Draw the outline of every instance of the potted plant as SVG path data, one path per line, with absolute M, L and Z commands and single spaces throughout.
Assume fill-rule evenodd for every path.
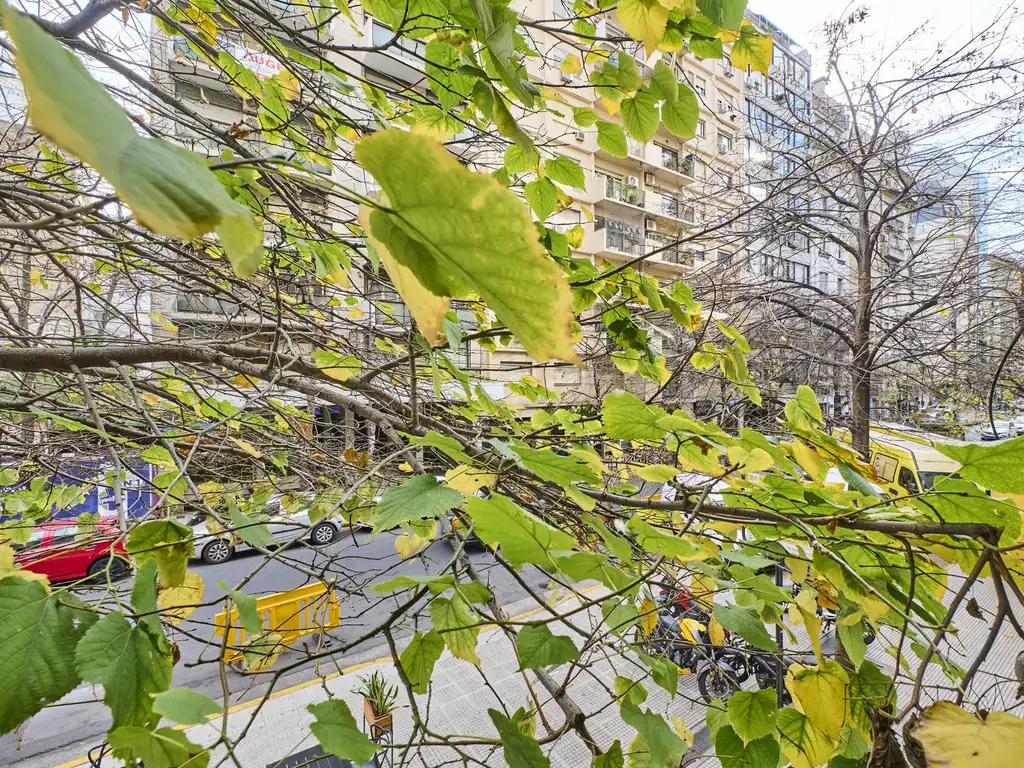
M 360 685 L 352 691 L 363 696 L 364 717 L 369 727 L 369 736 L 375 739 L 384 734 L 391 732 L 393 725 L 393 713 L 398 692 L 397 686 L 388 683 L 382 672 L 378 670 L 368 677 L 359 677 Z

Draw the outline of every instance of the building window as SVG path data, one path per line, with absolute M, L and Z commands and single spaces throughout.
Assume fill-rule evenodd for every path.
M 717 250 L 717 266 L 721 269 L 728 269 L 732 263 L 732 253 L 722 250 Z
M 689 72 L 684 72 L 684 77 L 698 96 L 702 98 L 706 96 L 706 81 L 702 78 L 695 75 Z
M 819 271 L 817 274 L 817 278 L 816 285 L 819 289 L 825 292 L 828 292 L 829 281 L 828 277 L 828 273 L 824 271 Z
M 696 130 L 696 136 L 700 138 L 705 138 L 707 134 L 706 131 L 706 120 L 698 120 Z
M 725 77 L 730 78 L 736 73 L 728 54 L 724 54 L 721 60 L 722 70 Z
M 733 137 L 719 132 L 718 137 L 718 150 L 720 154 L 730 154 L 733 150 Z
M 803 284 L 810 284 L 810 269 L 809 265 L 793 262 L 793 278 L 795 282 Z

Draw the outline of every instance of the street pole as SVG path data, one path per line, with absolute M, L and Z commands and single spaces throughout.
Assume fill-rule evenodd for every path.
M 776 625 L 776 640 L 779 650 L 779 654 L 776 660 L 776 682 L 777 704 L 780 709 L 784 706 L 784 696 L 785 688 L 783 654 L 784 635 L 781 620 Z M 775 580 L 776 586 L 782 588 L 784 584 L 784 571 L 781 558 L 775 567 Z

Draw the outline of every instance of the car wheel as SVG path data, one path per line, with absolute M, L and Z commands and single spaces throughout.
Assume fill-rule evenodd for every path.
M 233 547 L 226 541 L 219 539 L 214 539 L 206 544 L 201 551 L 201 556 L 204 561 L 209 564 L 216 564 L 224 562 L 232 556 L 233 552 Z
M 724 701 L 741 689 L 731 668 L 727 664 L 703 663 L 697 673 L 697 681 L 700 692 L 705 701 L 709 703 L 716 699 Z
M 321 522 L 312 529 L 310 536 L 310 543 L 314 546 L 323 546 L 332 543 L 337 536 L 337 530 L 331 523 L 325 522 Z
M 87 575 L 92 578 L 97 578 L 105 573 L 109 575 L 109 580 L 114 581 L 122 578 L 128 573 L 129 569 L 128 563 L 119 557 L 115 556 L 112 560 L 107 556 L 103 556 L 90 564 L 87 570 Z

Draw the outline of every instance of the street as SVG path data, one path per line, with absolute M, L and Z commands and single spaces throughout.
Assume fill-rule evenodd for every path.
M 281 559 L 264 562 L 264 556 L 254 551 L 238 552 L 227 562 L 212 566 L 197 560 L 189 565 L 205 580 L 204 604 L 224 596 L 220 583 L 234 589 L 241 580 L 253 573 L 243 590 L 254 597 L 293 589 L 312 582 L 313 578 L 292 567 L 289 562 L 319 572 L 356 594 L 342 601 L 342 628 L 331 633 L 335 641 L 349 641 L 363 634 L 382 618 L 379 610 L 367 611 L 373 603 L 358 595 L 370 585 L 400 574 L 423 573 L 425 568 L 442 568 L 454 555 L 450 545 L 438 541 L 418 556 L 405 561 L 395 552 L 395 533 L 385 532 L 372 539 L 368 531 L 344 533 L 331 545 L 320 550 L 294 544 L 281 553 Z M 80 742 L 100 743 L 109 725 L 109 711 L 98 701 L 92 685 L 80 686 L 57 705 L 43 710 L 17 732 L 0 737 L 0 766 L 9 765 Z M 200 606 L 171 636 L 181 649 L 181 660 L 175 665 L 172 685 L 198 689 L 215 699 L 223 699 L 217 648 L 207 643 L 213 637 L 213 617 L 224 604 Z M 479 546 L 470 545 L 466 551 L 503 606 L 530 597 L 525 590 L 500 567 L 495 568 L 491 556 Z M 226 676 L 233 703 L 258 697 L 263 686 L 256 679 L 231 672 Z M 317 674 L 313 664 L 308 664 L 282 677 L 276 686 L 279 690 L 312 679 Z M 519 575 L 534 589 L 543 589 L 549 584 L 546 575 L 530 568 Z M 384 642 L 383 638 L 373 638 L 352 653 L 364 652 Z M 342 659 L 331 659 L 327 673 L 345 665 Z M 127 595 L 131 585 L 130 578 L 118 586 Z M 298 653 L 284 655 L 281 661 L 293 661 Z M 386 648 L 376 655 L 387 655 Z

